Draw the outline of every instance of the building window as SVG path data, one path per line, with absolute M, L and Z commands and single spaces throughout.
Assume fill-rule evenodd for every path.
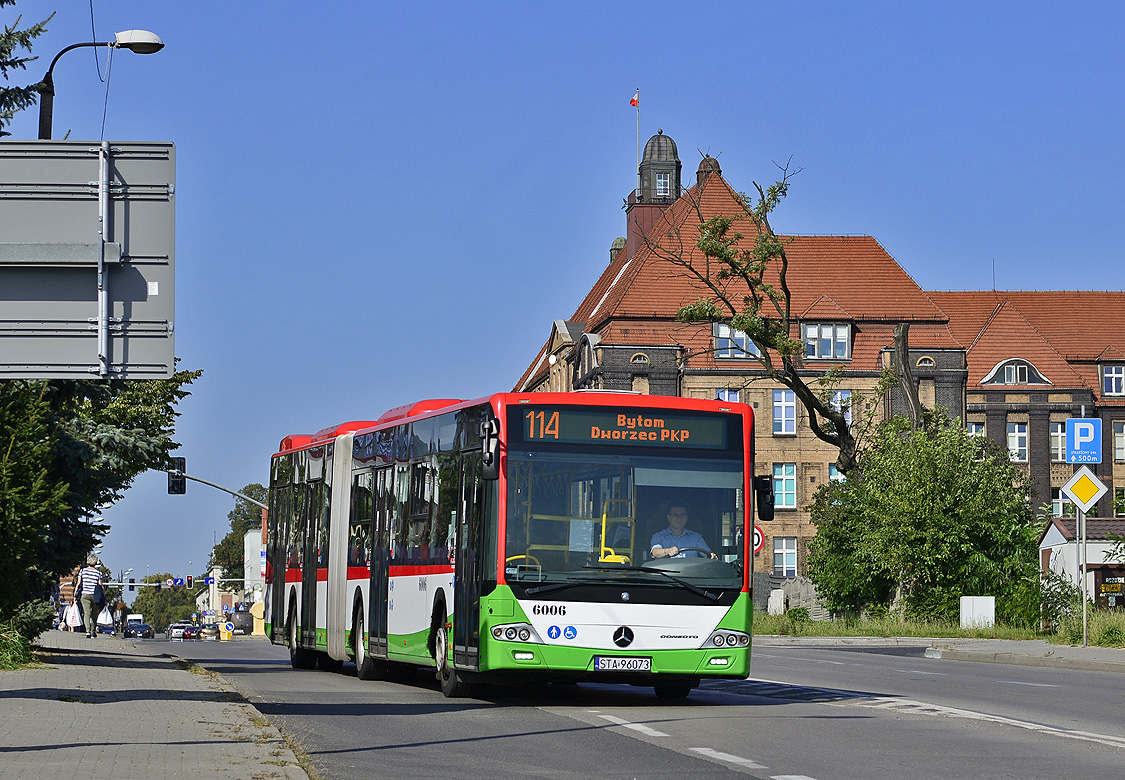
M 1125 365 L 1108 365 L 1103 367 L 1103 392 L 1107 395 L 1125 395 Z
M 1065 462 L 1066 456 L 1066 443 L 1065 422 L 1050 422 L 1050 444 L 1051 460 L 1055 462 Z
M 670 173 L 656 173 L 656 194 L 659 196 L 666 196 L 670 195 Z
M 804 327 L 805 357 L 815 359 L 836 359 L 845 360 L 849 358 L 850 352 L 849 348 L 850 340 L 849 336 L 850 326 L 843 324 L 806 324 Z
M 646 365 L 650 363 L 649 357 L 644 353 L 639 352 L 631 356 L 630 362 L 634 364 L 644 364 Z
M 735 403 L 739 402 L 739 390 L 735 389 L 721 388 L 716 390 L 716 400 Z
M 829 482 L 843 482 L 845 479 L 845 475 L 839 470 L 835 464 L 829 464 L 828 468 L 829 474 Z
M 797 543 L 796 537 L 775 537 L 773 541 L 774 557 L 773 573 L 778 576 L 791 577 L 796 577 Z
M 1027 423 L 1007 423 L 1007 440 L 1010 457 L 1013 462 L 1027 462 L 1028 454 Z
M 936 366 L 935 362 L 932 357 L 924 356 L 919 358 L 916 364 L 918 368 L 933 368 Z
M 843 410 L 846 423 L 850 425 L 852 420 L 851 411 L 851 398 L 852 391 L 848 390 L 836 390 L 833 394 L 829 402 L 831 407 L 835 410 Z
M 1115 487 L 1114 492 L 1113 514 L 1117 517 L 1121 517 L 1125 516 L 1125 487 Z
M 795 404 L 795 394 L 791 389 L 773 390 L 773 435 L 795 435 L 795 419 L 796 415 Z
M 1067 499 L 1061 488 L 1051 488 L 1051 497 L 1052 515 L 1055 517 L 1075 517 L 1075 505 Z
M 732 328 L 727 324 L 716 323 L 713 331 L 715 342 L 715 357 L 720 358 L 750 358 L 758 355 L 758 349 L 746 333 Z
M 1028 368 L 1027 364 L 1019 363 L 1011 363 L 1004 366 L 1004 384 L 1018 384 L 1023 385 L 1028 384 Z
M 1125 422 L 1113 422 L 1113 429 L 1114 460 L 1117 462 L 1125 462 Z
M 985 436 L 985 424 L 981 422 L 967 422 L 967 431 L 970 436 L 976 436 L 981 437 Z
M 795 463 L 778 463 L 773 465 L 773 482 L 775 497 L 775 507 L 796 508 L 796 468 Z

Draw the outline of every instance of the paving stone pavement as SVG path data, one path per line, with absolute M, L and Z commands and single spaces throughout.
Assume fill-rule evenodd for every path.
M 172 780 L 210 778 L 225 780 L 310 780 L 277 729 L 225 681 L 213 674 L 192 672 L 168 658 L 151 656 L 135 647 L 133 642 L 104 634 L 92 640 L 79 633 L 48 631 L 38 639 L 40 664 L 24 670 L 0 672 L 0 780 L 53 780 L 57 778 L 104 777 L 116 780 Z

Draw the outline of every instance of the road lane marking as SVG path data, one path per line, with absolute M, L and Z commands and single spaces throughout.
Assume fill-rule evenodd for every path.
M 898 669 L 894 669 L 894 671 L 906 674 L 926 675 L 935 676 L 947 676 L 946 673 L 924 671 L 910 670 Z
M 996 681 L 1000 684 L 1009 684 L 1026 686 L 1031 687 L 1061 687 L 1060 685 L 1054 684 L 1049 684 L 1033 683 L 1014 681 Z
M 613 716 L 591 711 L 591 714 L 595 714 L 600 718 L 620 726 L 640 732 L 648 736 L 657 737 L 670 737 L 670 735 L 652 728 L 646 725 L 632 722 Z
M 769 768 L 750 759 L 722 752 L 710 748 L 694 747 L 689 750 L 701 755 L 715 760 L 740 766 L 749 769 L 764 770 Z
M 814 780 L 816 779 L 805 775 L 779 775 L 775 776 L 771 776 L 770 780 Z

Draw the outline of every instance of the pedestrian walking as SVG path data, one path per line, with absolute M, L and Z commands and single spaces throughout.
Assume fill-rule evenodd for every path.
M 87 558 L 87 564 L 79 573 L 75 588 L 76 594 L 80 594 L 80 604 L 82 608 L 87 638 L 96 638 L 97 632 L 97 617 L 100 606 L 99 602 L 104 603 L 104 594 L 102 582 L 102 573 L 97 569 L 98 559 L 92 552 Z

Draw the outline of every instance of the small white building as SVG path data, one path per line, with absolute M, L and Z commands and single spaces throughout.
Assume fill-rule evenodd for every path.
M 1087 592 L 1092 600 L 1102 607 L 1125 607 L 1125 561 L 1107 561 L 1107 554 L 1115 543 L 1109 534 L 1125 537 L 1125 519 L 1086 518 Z M 1044 573 L 1051 571 L 1064 576 L 1081 588 L 1080 555 L 1076 518 L 1051 518 L 1039 542 L 1041 569 Z

